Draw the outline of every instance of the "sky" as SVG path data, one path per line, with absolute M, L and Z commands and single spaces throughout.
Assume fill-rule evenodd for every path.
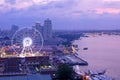
M 116 29 L 120 29 L 120 0 L 0 0 L 0 28 L 3 29 L 9 29 L 14 23 L 14 25 L 18 25 L 20 28 L 25 27 L 30 27 L 35 25 L 35 23 L 39 21 L 41 24 L 42 26 L 44 21 L 44 20 L 48 18 L 52 20 L 53 25 L 53 29 L 58 30 L 103 30 L 103 29 L 107 30 Z

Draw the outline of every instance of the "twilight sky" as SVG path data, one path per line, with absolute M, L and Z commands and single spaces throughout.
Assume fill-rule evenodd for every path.
M 106 29 L 120 29 L 120 0 L 0 0 L 0 28 L 2 29 L 6 29 L 10 28 L 12 24 L 15 24 L 19 26 L 20 27 L 29 27 L 33 26 L 36 22 L 36 21 L 40 21 L 41 25 L 43 25 L 43 21 L 47 18 L 50 18 L 53 22 L 53 29 L 66 30 L 88 30 L 88 29 L 92 30 L 97 29 L 97 30 Z

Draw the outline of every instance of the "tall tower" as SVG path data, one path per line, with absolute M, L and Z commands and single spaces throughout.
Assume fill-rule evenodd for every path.
M 41 34 L 42 36 L 43 34 L 43 26 L 41 26 L 40 22 L 36 22 L 35 26 L 33 26 L 33 28 L 36 34 L 36 30 L 38 30 Z
M 48 40 L 52 38 L 52 21 L 48 19 L 44 21 L 44 23 L 43 34 L 44 40 Z
M 12 25 L 10 32 L 11 36 L 20 28 L 16 25 Z
M 43 29 L 42 31 L 42 27 L 40 23 L 41 22 L 36 22 L 35 27 L 38 31 L 42 33 Z

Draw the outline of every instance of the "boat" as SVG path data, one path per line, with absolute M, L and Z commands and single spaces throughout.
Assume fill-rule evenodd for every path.
M 83 50 L 88 50 L 87 46 L 86 48 L 83 48 Z
M 97 71 L 99 75 L 101 75 L 105 74 L 106 70 L 101 70 Z

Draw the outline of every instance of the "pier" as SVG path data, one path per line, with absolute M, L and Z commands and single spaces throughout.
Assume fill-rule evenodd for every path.
M 0 73 L 0 77 L 3 77 L 6 76 L 4 77 L 9 76 L 26 76 L 28 74 L 26 73 L 21 73 L 23 72 L 19 73 L 17 73 L 13 72 L 15 73 Z
M 66 63 L 73 66 L 73 65 L 77 65 L 86 66 L 88 65 L 87 61 L 86 61 L 82 59 L 76 55 L 72 54 L 68 55 L 67 55 L 63 57 L 62 56 L 62 60 Z

